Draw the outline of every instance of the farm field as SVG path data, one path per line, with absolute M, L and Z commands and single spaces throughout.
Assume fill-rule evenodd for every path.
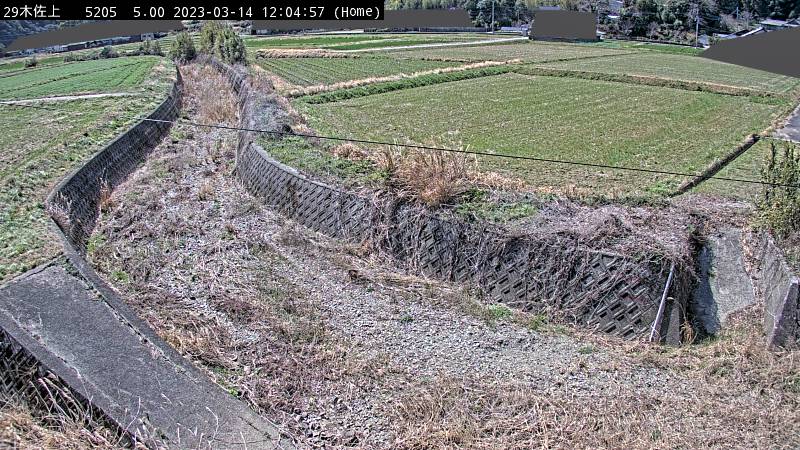
M 612 48 L 617 49 L 643 51 L 648 51 L 662 53 L 689 55 L 696 55 L 702 53 L 704 49 L 687 46 L 646 42 L 641 42 L 620 40 L 608 39 L 601 40 L 603 41 L 583 43 L 581 44 L 594 47 Z
M 409 73 L 459 65 L 453 62 L 403 59 L 399 60 L 379 57 L 360 57 L 356 58 L 288 58 L 258 59 L 257 64 L 269 72 L 278 76 L 295 85 L 306 86 L 318 84 L 325 84 L 363 78 L 383 76 L 401 73 Z
M 696 172 L 729 151 L 749 133 L 761 131 L 786 108 L 785 101 L 777 99 L 755 101 L 749 98 L 647 86 L 581 79 L 505 74 L 392 92 L 319 105 L 297 104 L 315 128 L 325 133 L 386 141 L 433 143 L 455 137 L 472 150 L 639 168 Z M 610 195 L 649 195 L 669 193 L 684 179 L 623 171 L 602 170 L 531 161 L 483 158 L 482 167 L 525 179 L 543 190 L 573 190 Z
M 12 99 L 33 98 L 58 95 L 70 95 L 86 93 L 120 92 L 139 87 L 161 58 L 157 57 L 129 57 L 76 62 L 52 67 L 33 68 L 5 77 L 0 77 L 0 99 Z
M 567 44 L 544 42 L 522 42 L 490 45 L 486 44 L 470 46 L 435 48 L 410 49 L 391 51 L 392 56 L 398 58 L 419 58 L 464 61 L 484 61 L 488 60 L 499 61 L 519 59 L 525 62 L 541 62 L 566 59 L 620 55 L 629 53 L 629 51 L 575 44 Z
M 718 172 L 715 176 L 720 177 L 759 181 L 761 180 L 761 171 L 768 160 L 772 144 L 776 145 L 779 153 L 783 142 L 765 138 L 758 142 L 741 155 Z M 733 199 L 753 202 L 759 199 L 764 190 L 763 186 L 758 184 L 731 182 L 721 180 L 709 179 L 697 186 L 693 192 L 710 194 Z
M 469 34 L 378 34 L 356 33 L 344 35 L 317 35 L 295 36 L 268 36 L 250 37 L 245 39 L 245 44 L 248 49 L 277 48 L 319 48 L 335 50 L 350 50 L 367 48 L 412 45 L 420 43 L 453 42 L 462 42 L 489 38 L 489 35 Z
M 25 63 L 28 58 L 18 58 L 10 59 L 0 62 L 0 76 L 5 76 L 11 73 L 25 69 Z M 37 57 L 38 62 L 36 68 L 62 63 L 64 59 L 64 55 L 51 56 Z
M 63 101 L 46 104 L 52 111 L 16 106 L 0 105 L 0 187 L 0 281 L 4 281 L 57 255 L 57 238 L 51 235 L 44 206 L 44 199 L 55 184 L 70 170 L 134 123 L 134 118 L 156 106 L 166 94 L 170 78 L 175 73 L 173 64 L 153 58 L 150 73 L 145 73 L 137 86 L 128 80 L 127 88 L 140 92 L 148 89 L 148 95 Z M 119 74 L 116 70 L 95 72 L 90 80 L 96 85 L 84 84 L 87 89 L 112 85 L 118 80 Z M 41 79 L 55 79 L 63 72 L 57 67 L 50 70 L 42 70 Z M 52 88 L 61 85 L 51 84 L 45 95 L 60 95 L 74 93 L 70 91 L 58 91 Z M 28 92 L 23 82 L 18 89 Z
M 780 94 L 790 93 L 800 87 L 800 79 L 698 57 L 650 52 L 639 52 L 631 54 L 609 58 L 552 62 L 540 65 L 541 67 L 613 74 L 635 75 L 720 84 L 753 89 Z

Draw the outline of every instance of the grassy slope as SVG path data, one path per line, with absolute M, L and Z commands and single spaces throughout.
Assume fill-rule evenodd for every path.
M 800 80 L 795 78 L 744 67 L 691 56 L 667 54 L 660 54 L 653 52 L 641 52 L 618 57 L 556 62 L 541 65 L 543 67 L 605 73 L 649 76 L 680 80 L 698 81 L 750 88 L 778 93 L 787 93 L 798 88 Z
M 0 78 L 0 98 L 32 98 L 56 95 L 124 91 L 135 88 L 142 83 L 147 75 L 160 59 L 156 57 L 132 57 L 76 62 L 52 67 L 36 68 L 20 72 L 10 76 Z
M 363 58 L 293 58 L 259 59 L 258 64 L 269 72 L 273 73 L 293 84 L 305 86 L 317 84 L 325 84 L 343 81 L 403 73 L 409 73 L 457 65 L 458 63 L 439 61 L 411 60 L 395 60 L 388 58 L 383 58 L 361 57 Z
M 714 176 L 759 181 L 761 180 L 761 171 L 769 155 L 771 139 L 762 139 L 743 154 L 720 171 Z M 756 184 L 732 182 L 711 179 L 704 182 L 694 189 L 694 192 L 707 193 L 735 199 L 753 201 L 757 200 L 763 192 L 763 186 Z
M 59 179 L 117 135 L 132 125 L 134 117 L 153 108 L 163 97 L 169 84 L 167 75 L 174 74 L 172 65 L 164 63 L 147 78 L 148 86 L 131 86 L 141 90 L 152 89 L 153 95 L 118 98 L 105 98 L 62 102 L 49 106 L 60 110 L 54 113 L 28 108 L 0 106 L 0 191 L 0 282 L 54 257 L 59 251 L 58 241 L 48 228 L 43 200 Z M 96 77 L 115 75 L 115 71 L 97 72 Z M 108 79 L 94 78 L 102 86 Z
M 323 132 L 392 141 L 433 142 L 452 132 L 473 149 L 501 153 L 655 169 L 699 171 L 715 158 L 727 152 L 748 133 L 762 130 L 784 106 L 752 101 L 747 98 L 609 82 L 507 74 L 387 93 L 321 105 L 298 104 L 310 118 L 312 126 Z M 486 159 L 484 166 L 524 177 L 541 188 L 575 187 L 600 193 L 641 195 L 669 190 L 681 179 L 619 171 L 604 171 L 525 161 Z

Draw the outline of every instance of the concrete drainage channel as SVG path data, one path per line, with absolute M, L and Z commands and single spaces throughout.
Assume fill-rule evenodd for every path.
M 741 269 L 747 247 L 760 249 L 752 255 L 760 274 L 754 287 L 767 299 L 767 331 L 773 346 L 796 343 L 800 321 L 797 279 L 768 238 L 750 237 L 751 246 L 741 247 L 735 230 L 710 239 L 700 254 L 700 282 L 695 284 L 692 267 L 656 259 L 633 259 L 621 255 L 577 248 L 568 253 L 555 244 L 524 237 L 510 238 L 484 226 L 444 219 L 428 211 L 409 211 L 410 206 L 380 204 L 366 197 L 315 181 L 272 159 L 255 141 L 255 132 L 241 131 L 238 136 L 236 171 L 249 191 L 302 225 L 336 238 L 355 242 L 367 237 L 393 255 L 400 264 L 433 278 L 478 285 L 493 299 L 523 309 L 536 309 L 544 302 L 567 311 L 572 321 L 619 337 L 679 344 L 687 314 L 699 320 L 709 334 L 725 319 L 725 312 L 752 301 L 728 296 L 728 286 L 746 295 L 748 275 Z M 289 447 L 270 424 L 212 383 L 159 337 L 94 272 L 84 258 L 86 242 L 97 220 L 101 198 L 126 179 L 169 131 L 168 123 L 143 121 L 115 140 L 64 180 L 53 192 L 46 203 L 63 237 L 66 260 L 57 260 L 15 279 L 0 289 L 0 387 L 39 404 L 92 411 L 103 421 L 114 425 L 126 439 L 150 446 L 249 448 Z M 252 88 L 245 71 L 210 60 L 206 61 L 227 77 L 238 96 L 242 128 L 284 131 L 274 100 Z M 179 74 L 171 94 L 149 117 L 170 122 L 179 116 L 181 85 Z M 554 265 L 562 267 L 561 276 L 552 277 Z M 696 286 L 694 298 L 707 301 L 690 302 L 692 286 Z
M 182 95 L 182 85 L 179 72 L 170 94 L 147 118 L 168 122 L 142 121 L 110 143 L 60 183 L 47 199 L 47 207 L 62 238 L 65 258 L 61 258 L 18 277 L 0 289 L 0 387 L 6 394 L 23 396 L 29 404 L 46 411 L 63 411 L 76 418 L 90 413 L 95 420 L 118 430 L 122 444 L 139 443 L 151 448 L 291 448 L 291 442 L 284 442 L 273 426 L 213 383 L 153 332 L 94 271 L 84 258 L 86 242 L 97 220 L 101 200 L 139 166 L 169 130 L 169 122 L 178 117 Z
M 656 323 L 655 335 L 659 342 L 678 343 L 691 281 L 691 267 L 674 266 L 671 262 L 656 257 L 635 259 L 621 255 L 581 248 L 566 249 L 556 243 L 527 236 L 511 237 L 500 234 L 487 226 L 443 218 L 427 210 L 415 210 L 413 206 L 377 203 L 375 199 L 316 181 L 275 160 L 255 141 L 256 132 L 240 131 L 238 138 L 236 169 L 246 188 L 254 195 L 300 224 L 332 237 L 353 241 L 369 240 L 393 256 L 402 265 L 430 277 L 458 283 L 471 283 L 480 287 L 494 300 L 525 310 L 533 310 L 546 306 L 566 312 L 569 320 L 609 334 L 631 339 L 650 335 Z M 211 59 L 210 64 L 227 77 L 239 98 L 240 128 L 248 130 L 266 129 L 270 131 L 285 131 L 289 126 L 283 123 L 279 107 L 258 89 L 251 89 L 246 72 Z M 671 271 L 672 281 L 667 283 Z

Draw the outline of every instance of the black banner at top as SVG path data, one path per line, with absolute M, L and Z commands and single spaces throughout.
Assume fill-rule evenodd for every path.
M 380 0 L 354 2 L 340 1 L 268 1 L 259 2 L 238 0 L 216 0 L 212 2 L 196 2 L 188 3 L 157 1 L 119 1 L 99 0 L 90 2 L 82 1 L 0 0 L 0 19 L 5 20 L 281 20 L 383 20 L 384 2 Z

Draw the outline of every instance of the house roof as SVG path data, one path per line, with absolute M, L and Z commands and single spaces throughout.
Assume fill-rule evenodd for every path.
M 767 19 L 760 22 L 760 24 L 768 26 L 783 27 L 795 27 L 799 26 L 796 21 L 797 20 L 788 21 L 772 19 Z
M 741 37 L 745 37 L 757 34 L 764 33 L 765 31 L 763 27 L 759 27 L 755 29 L 747 32 L 739 36 Z

